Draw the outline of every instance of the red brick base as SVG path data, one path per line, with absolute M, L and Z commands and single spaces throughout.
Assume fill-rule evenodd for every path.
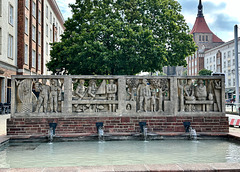
M 212 133 L 221 132 L 228 132 L 229 130 L 227 117 L 70 117 L 66 118 L 12 118 L 8 120 L 7 125 L 7 135 L 46 135 L 49 130 L 49 123 L 54 122 L 58 123 L 56 130 L 56 134 L 65 134 L 88 133 L 97 133 L 96 122 L 103 122 L 104 128 L 105 133 L 119 133 L 123 132 L 132 133 L 139 133 L 140 129 L 139 122 L 144 121 L 147 123 L 148 131 L 153 132 L 184 132 L 185 130 L 183 124 L 184 121 L 188 121 L 191 122 L 191 126 L 198 132 L 214 132 Z

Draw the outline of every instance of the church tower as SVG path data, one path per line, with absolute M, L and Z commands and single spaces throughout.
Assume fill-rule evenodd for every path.
M 198 72 L 202 69 L 204 68 L 204 53 L 205 51 L 220 45 L 224 43 L 221 39 L 216 36 L 209 28 L 205 20 L 203 13 L 203 7 L 202 2 L 203 1 L 199 0 L 198 11 L 197 17 L 196 18 L 195 23 L 190 33 L 191 34 L 193 35 L 194 42 L 195 42 L 198 47 L 198 48 L 197 52 L 193 55 L 187 58 L 188 66 L 188 75 L 198 75 Z

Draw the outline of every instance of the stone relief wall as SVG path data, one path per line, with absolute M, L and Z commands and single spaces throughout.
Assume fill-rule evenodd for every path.
M 218 79 L 204 79 L 198 78 L 200 79 L 178 79 L 178 88 L 179 106 L 178 110 L 181 112 L 207 112 L 211 111 L 216 112 L 221 112 L 222 110 L 222 99 L 221 95 L 222 87 L 222 81 Z
M 150 77 L 128 76 L 67 76 L 56 75 L 52 76 L 12 76 L 12 115 L 25 115 L 25 114 L 37 116 L 38 115 L 77 115 L 108 115 L 112 116 L 117 115 L 174 115 L 203 114 L 207 113 L 212 114 L 224 114 L 224 87 L 224 77 L 217 76 L 211 77 Z

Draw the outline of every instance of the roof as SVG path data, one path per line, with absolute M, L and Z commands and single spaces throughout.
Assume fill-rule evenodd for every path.
M 197 17 L 195 21 L 195 23 L 192 30 L 191 30 L 190 34 L 199 33 L 209 33 L 213 34 L 213 42 L 218 43 L 223 42 L 225 41 L 223 41 L 212 32 L 209 28 L 204 18 L 205 17 Z

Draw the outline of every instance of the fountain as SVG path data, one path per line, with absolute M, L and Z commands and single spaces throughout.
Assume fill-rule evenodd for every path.
M 53 137 L 55 136 L 55 130 L 57 126 L 57 123 L 49 123 L 49 128 L 50 126 L 49 133 L 49 138 L 48 136 L 50 143 L 53 141 Z
M 147 132 L 147 128 L 148 127 L 144 126 L 143 131 L 144 141 L 147 141 L 147 134 L 148 136 Z
M 103 126 L 103 122 L 97 122 L 96 124 L 98 135 L 98 139 L 100 142 L 104 141 L 104 133 Z
M 191 127 L 189 127 L 189 138 L 192 140 L 197 140 L 197 135 L 196 130 Z

